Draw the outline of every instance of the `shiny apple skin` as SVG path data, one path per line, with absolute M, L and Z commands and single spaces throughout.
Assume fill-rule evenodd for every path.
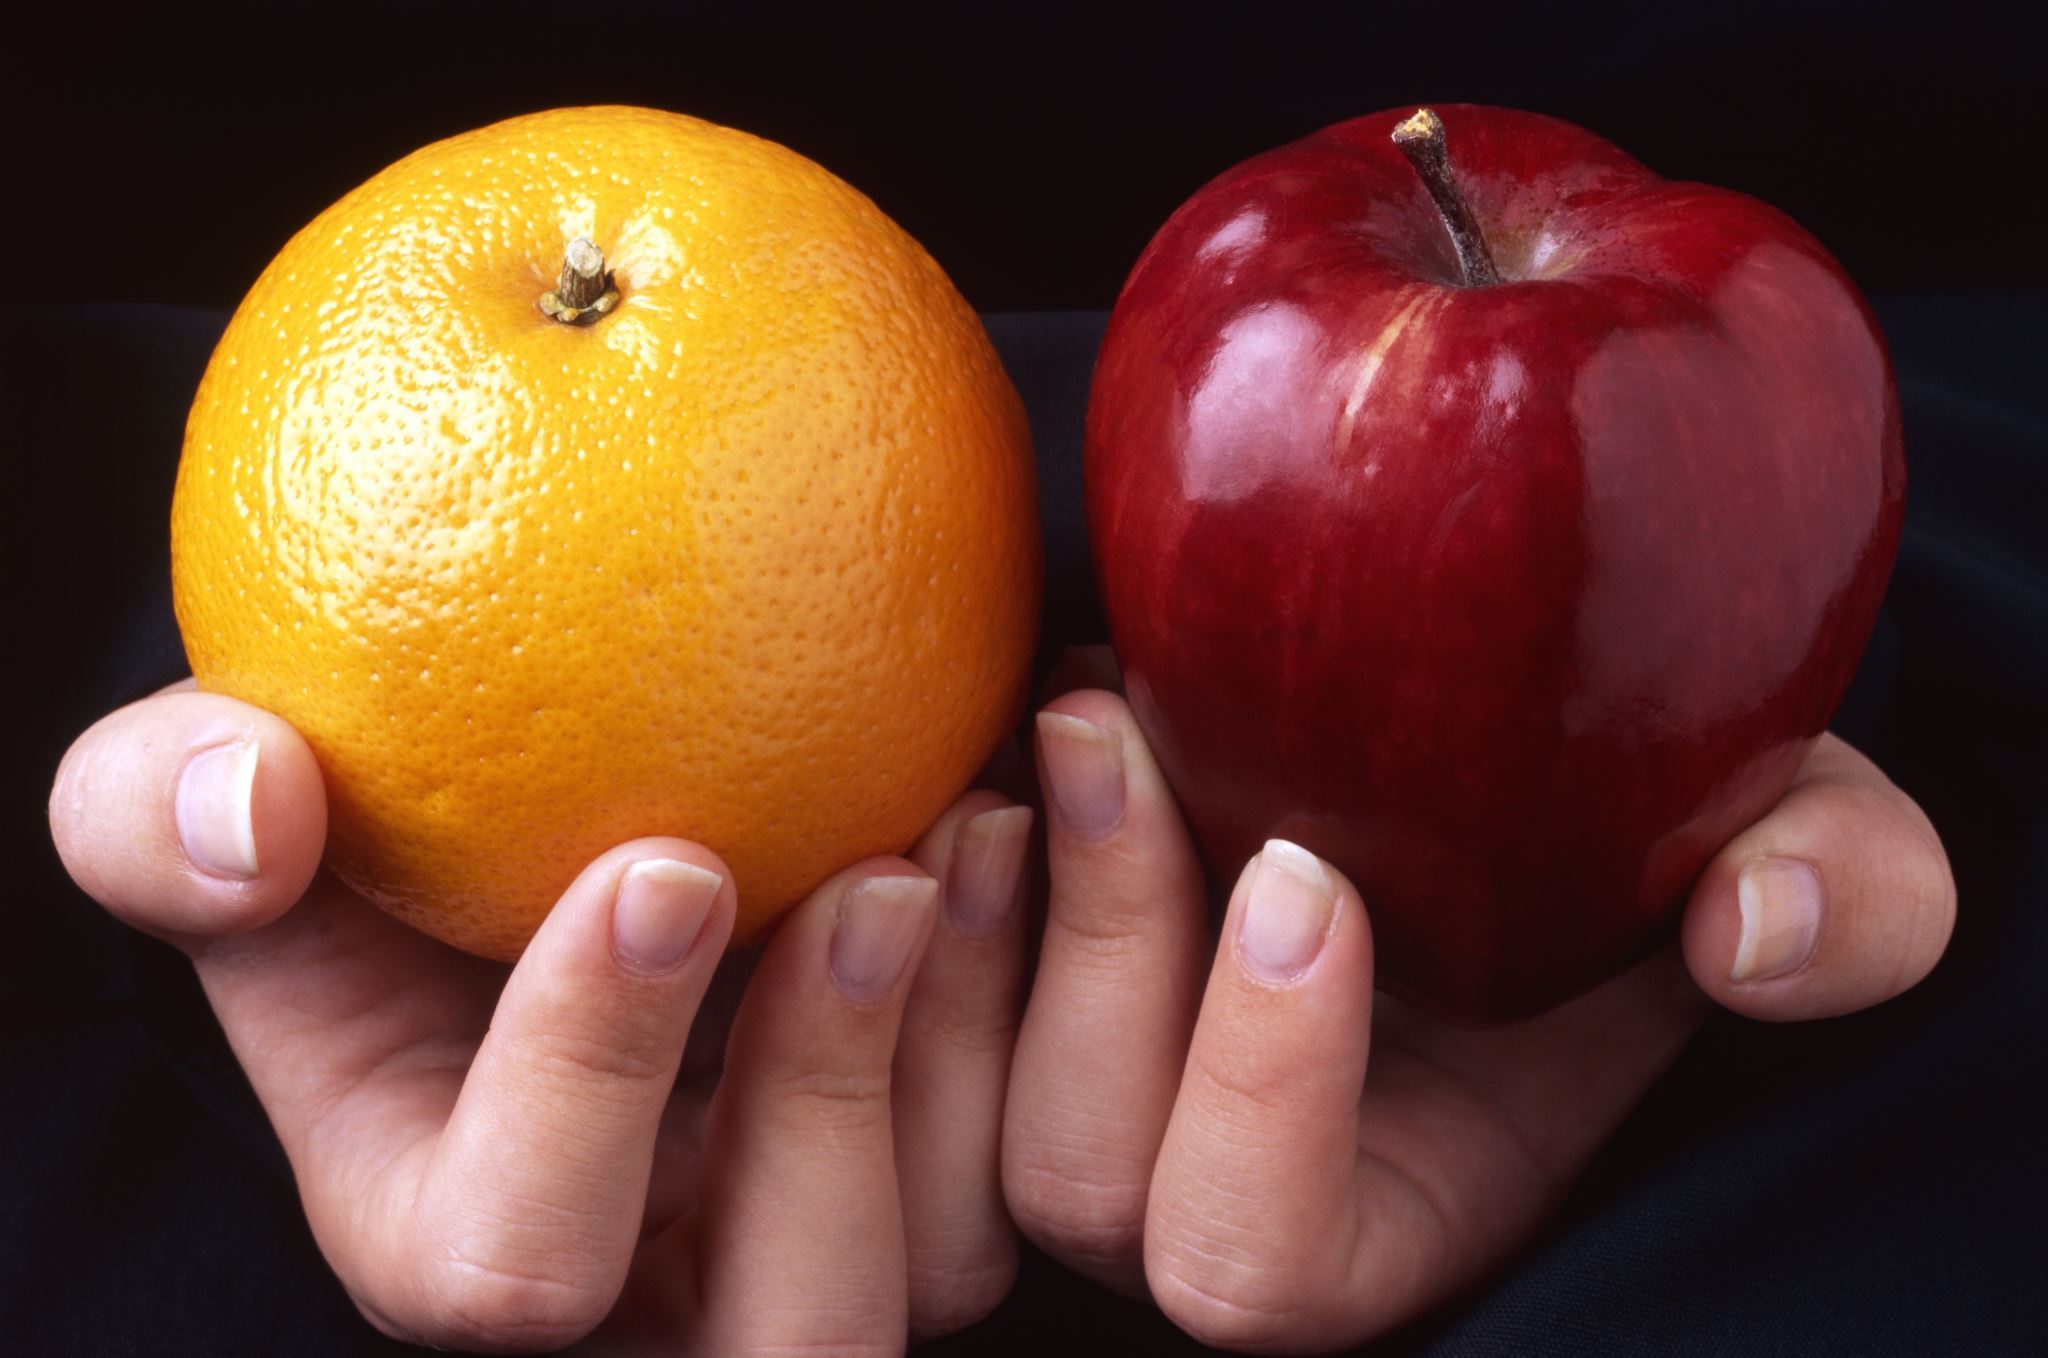
M 1346 871 L 1368 902 L 1379 985 L 1448 1019 L 1489 1024 L 1545 1010 L 1618 972 L 1669 938 L 1683 896 L 1711 856 L 1779 799 L 1844 693 L 1874 624 L 1899 540 L 1905 478 L 1895 385 L 1875 319 L 1838 264 L 1787 216 L 1743 194 L 1660 179 L 1609 143 L 1565 122 L 1494 107 L 1440 106 L 1453 169 L 1507 281 L 1464 288 L 1441 218 L 1388 134 L 1409 108 L 1344 122 L 1230 169 L 1179 209 L 1148 246 L 1120 295 L 1098 360 L 1087 423 L 1086 478 L 1092 548 L 1128 696 L 1218 880 L 1227 882 L 1267 836 L 1295 839 Z

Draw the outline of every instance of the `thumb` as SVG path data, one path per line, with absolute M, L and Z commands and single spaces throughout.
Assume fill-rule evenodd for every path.
M 1800 1020 L 1845 1014 L 1875 1005 L 1912 987 L 1930 971 L 1945 950 L 1954 920 L 1956 890 L 1945 851 L 1925 814 L 1868 759 L 1832 735 L 1822 738 L 1787 794 L 1767 816 L 1731 842 L 1708 867 L 1690 897 L 1681 929 L 1686 964 L 1699 985 L 1715 1000 L 1737 1013 L 1762 1020 Z
M 48 806 L 52 837 L 67 870 L 82 889 L 120 918 L 148 933 L 184 939 L 247 931 L 276 919 L 303 895 L 318 867 L 326 834 L 326 800 L 317 764 L 307 743 L 291 726 L 270 713 L 224 696 L 180 687 L 151 696 L 109 714 L 78 738 L 59 765 Z

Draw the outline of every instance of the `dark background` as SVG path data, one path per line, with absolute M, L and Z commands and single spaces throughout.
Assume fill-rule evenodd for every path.
M 1196 187 L 1237 160 L 1344 118 L 1408 102 L 1469 100 L 1521 106 L 1576 121 L 1612 139 L 1662 174 L 1749 191 L 1783 208 L 1829 245 L 1866 289 L 1999 286 L 2048 280 L 2039 213 L 2047 30 L 2034 3 L 1736 0 L 1676 4 L 1478 5 L 1449 0 L 1313 5 L 983 3 L 970 5 L 553 3 L 354 3 L 307 7 L 168 6 L 146 17 L 56 0 L 14 15 L 1 97 L 10 131 L 10 247 L 38 240 L 69 262 L 67 296 L 231 307 L 293 230 L 380 168 L 424 143 L 514 114 L 570 103 L 638 102 L 694 114 L 785 142 L 862 188 L 927 246 L 981 310 L 1106 307 L 1149 234 Z
M 1874 297 L 1897 359 L 1911 470 L 1907 530 L 1886 615 L 1840 725 L 1928 808 L 1955 858 L 1964 911 L 1950 959 L 1913 995 L 1862 1017 L 1785 1029 L 1717 1020 L 1624 1131 L 1551 1236 L 1491 1288 L 1387 1346 L 1432 1353 L 2023 1354 L 2048 1333 L 2048 1128 L 2033 1107 L 2048 1075 L 2048 609 L 2048 423 L 2042 213 L 2044 27 L 2037 5 L 1722 3 L 1675 6 L 982 6 L 413 4 L 383 0 L 300 11 L 281 6 L 145 16 L 60 2 L 8 21 L 0 359 L 10 493 L 2 497 L 17 706 L 2 828 L 16 887 L 0 942 L 0 1348 L 23 1353 L 350 1353 L 377 1349 L 313 1251 L 278 1153 L 179 957 L 117 928 L 66 884 L 41 809 L 60 752 L 89 720 L 176 672 L 164 529 L 183 411 L 225 314 L 291 231 L 377 169 L 427 141 L 518 112 L 574 102 L 641 102 L 692 113 L 784 141 L 860 186 L 921 239 L 984 312 L 1104 309 L 1151 231 L 1189 192 L 1237 159 L 1348 116 L 1423 99 L 1508 103 L 1560 115 L 1602 132 L 1661 172 L 1755 192 L 1813 229 Z M 1095 617 L 1079 530 L 1078 421 L 1100 316 L 997 317 L 991 328 L 1034 413 L 1050 552 L 1049 641 L 1092 639 Z M 1013 1300 L 950 1351 L 1158 1352 L 1172 1332 L 1032 1258 Z

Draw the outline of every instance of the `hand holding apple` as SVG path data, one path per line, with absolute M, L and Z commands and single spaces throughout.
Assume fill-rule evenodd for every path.
M 1558 121 L 1508 110 L 1445 105 L 1441 120 L 1389 112 L 1338 125 L 1229 170 L 1183 205 L 1146 249 L 1119 299 L 1099 361 L 1088 421 L 1090 525 L 1106 608 L 1133 707 L 1215 873 L 1227 879 L 1270 835 L 1297 840 L 1350 875 L 1372 908 L 1381 984 L 1442 1014 L 1497 1021 L 1546 1009 L 1638 960 L 1667 936 L 1676 906 L 1717 850 L 1783 795 L 1843 693 L 1873 623 L 1900 532 L 1904 466 L 1890 368 L 1870 313 L 1833 259 L 1782 213 L 1727 191 L 1661 180 L 1605 141 Z
M 1714 855 L 1685 904 L 1681 944 L 1533 1020 L 1475 1031 L 1373 991 L 1380 918 L 1339 870 L 1284 840 L 1266 844 L 1236 880 L 1219 940 L 1208 930 L 1201 865 L 1132 710 L 1113 692 L 1089 688 L 1059 696 L 1039 718 L 1039 759 L 1046 795 L 1051 894 L 1045 937 L 1012 1067 L 1002 1143 L 1005 1192 L 1018 1227 L 1047 1251 L 1106 1284 L 1153 1299 L 1180 1327 L 1213 1346 L 1254 1351 L 1333 1351 L 1391 1329 L 1482 1281 L 1538 1233 L 1585 1166 L 1715 1003 L 1757 1019 L 1830 1017 L 1877 1003 L 1917 982 L 1943 953 L 1955 891 L 1940 842 L 1917 807 L 1866 759 L 1832 736 L 1819 741 L 1776 806 Z M 1763 894 L 1768 975 L 1741 980 L 1743 899 Z M 1781 874 L 1810 873 L 1812 917 L 1792 926 Z

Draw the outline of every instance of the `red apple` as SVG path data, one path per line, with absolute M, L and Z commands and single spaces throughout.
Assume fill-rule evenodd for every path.
M 1606 141 L 1561 121 L 1507 109 L 1444 105 L 1440 122 L 1394 110 L 1336 125 L 1227 170 L 1179 209 L 1148 246 L 1119 297 L 1097 365 L 1087 425 L 1087 498 L 1102 593 L 1131 702 L 1211 863 L 1225 881 L 1268 835 L 1295 839 L 1345 870 L 1368 902 L 1380 985 L 1449 1018 L 1493 1022 L 1546 1009 L 1625 967 L 1669 937 L 1677 905 L 1712 854 L 1779 799 L 1849 683 L 1876 616 L 1901 531 L 1904 467 L 1894 381 L 1875 320 L 1837 262 L 1778 210 L 1735 192 L 1661 179 Z

